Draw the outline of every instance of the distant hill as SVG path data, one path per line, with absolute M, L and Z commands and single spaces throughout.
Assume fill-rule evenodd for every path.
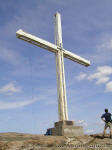
M 92 149 L 103 150 L 112 150 L 112 139 L 109 138 L 109 134 L 108 136 L 107 134 L 105 138 L 102 138 L 101 134 L 89 135 L 85 135 L 81 137 L 72 137 L 54 136 L 48 136 L 33 134 L 15 133 L 11 132 L 13 133 L 0 133 L 0 150 L 42 150 L 61 150 L 59 149 L 66 150 L 88 150 Z

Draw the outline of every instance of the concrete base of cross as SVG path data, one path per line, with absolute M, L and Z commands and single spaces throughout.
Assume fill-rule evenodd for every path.
M 83 127 L 81 126 L 76 126 L 74 125 L 74 121 L 58 121 L 60 122 L 55 122 L 54 127 L 55 128 L 50 128 L 46 130 L 49 130 L 51 135 L 60 136 L 66 136 L 71 137 L 76 136 L 80 136 L 84 135 Z

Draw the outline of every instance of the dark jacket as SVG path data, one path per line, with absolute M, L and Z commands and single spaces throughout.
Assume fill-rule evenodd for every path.
M 105 121 L 106 123 L 111 122 L 111 113 L 106 112 L 106 113 L 101 116 L 101 118 L 105 118 Z

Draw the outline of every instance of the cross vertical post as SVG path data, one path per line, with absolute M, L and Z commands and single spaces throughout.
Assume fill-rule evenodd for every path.
M 72 121 L 68 120 L 67 100 L 66 91 L 65 77 L 64 68 L 64 57 L 82 65 L 86 66 L 86 67 L 90 65 L 90 61 L 71 52 L 63 48 L 62 38 L 61 19 L 61 15 L 58 13 L 56 13 L 55 16 L 55 44 L 49 42 L 38 37 L 25 32 L 22 30 L 21 29 L 16 32 L 16 34 L 17 38 L 18 38 L 25 41 L 42 48 L 51 52 L 55 53 L 56 57 L 56 66 L 57 84 L 58 101 L 58 105 L 59 121 L 57 122 L 55 122 L 55 124 L 54 128 L 47 129 L 49 130 L 47 131 L 51 131 L 52 135 L 56 135 L 71 136 L 80 136 L 84 135 L 82 126 L 74 126 L 74 121 Z
M 51 52 L 55 53 L 56 57 L 56 65 L 57 83 L 58 101 L 58 105 L 59 121 L 63 122 L 65 121 L 69 122 L 68 119 L 67 101 L 66 90 L 65 78 L 64 67 L 64 57 L 69 59 L 73 61 L 74 62 L 78 63 L 87 67 L 88 66 L 90 65 L 90 61 L 85 59 L 85 58 L 79 56 L 74 53 L 71 52 L 63 48 L 62 39 L 61 19 L 61 15 L 58 13 L 56 13 L 55 16 L 55 44 L 51 43 L 36 36 L 30 34 L 20 29 L 16 33 L 17 38 L 18 38 L 32 44 L 42 48 Z M 60 132 L 59 136 L 61 134 Z
M 55 16 L 55 45 L 57 45 L 58 49 L 59 49 L 57 53 L 55 54 L 56 56 L 56 67 L 57 81 L 57 85 L 58 101 L 58 107 L 59 119 L 60 121 L 67 120 L 68 120 L 68 116 L 67 103 L 66 88 L 65 77 L 64 68 L 63 49 L 62 36 L 61 21 L 61 17 L 59 13 L 56 13 Z

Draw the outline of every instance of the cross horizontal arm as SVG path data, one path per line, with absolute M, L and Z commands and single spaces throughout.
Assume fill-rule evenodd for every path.
M 89 66 L 90 65 L 90 61 L 87 60 L 69 51 L 63 49 L 63 51 L 64 57 L 76 62 L 85 66 Z
M 37 37 L 28 33 L 27 33 L 20 29 L 20 31 L 19 29 L 16 33 L 16 37 L 23 40 L 33 44 L 34 45 L 35 45 L 48 50 L 55 53 L 58 52 L 57 46 L 47 41 Z
M 21 39 L 28 42 L 40 47 L 41 47 L 50 51 L 56 53 L 58 52 L 60 48 L 54 44 L 51 43 L 47 41 L 42 39 L 30 34 L 25 32 L 20 29 L 20 31 L 19 29 L 16 33 L 17 38 Z M 87 60 L 75 54 L 64 49 L 62 49 L 63 51 L 64 57 L 76 62 L 85 66 L 89 66 L 90 65 L 90 61 Z

